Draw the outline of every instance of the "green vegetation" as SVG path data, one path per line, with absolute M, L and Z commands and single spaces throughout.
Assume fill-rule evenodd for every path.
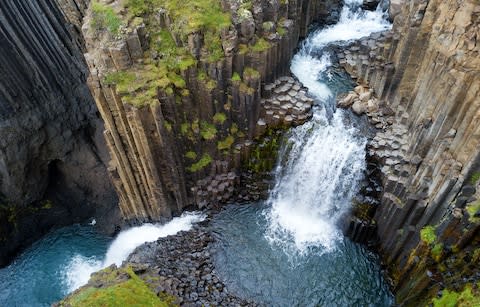
M 245 94 L 252 95 L 255 93 L 255 89 L 251 87 L 249 87 L 246 83 L 242 82 L 241 82 L 239 87 L 239 91 Z
M 476 215 L 480 213 L 480 201 L 476 201 L 476 202 L 468 204 L 466 207 L 466 211 L 468 212 L 469 216 L 469 221 L 473 223 L 479 223 L 480 221 L 480 217 L 476 216 Z
M 196 160 L 197 156 L 197 154 L 196 153 L 192 151 L 188 151 L 185 155 L 185 157 L 192 160 Z
M 277 29 L 277 33 L 281 36 L 283 37 L 286 33 L 287 32 L 285 28 L 283 27 L 278 26 Z
M 224 113 L 218 112 L 213 116 L 213 119 L 214 123 L 218 124 L 222 124 L 226 121 L 227 117 Z
M 220 60 L 224 55 L 220 34 L 222 30 L 228 28 L 231 24 L 231 15 L 223 11 L 219 1 L 213 0 L 185 0 L 181 1 L 177 0 L 126 0 L 124 5 L 132 16 L 154 16 L 160 7 L 167 10 L 168 14 L 172 21 L 170 28 L 173 34 L 177 36 L 185 43 L 189 34 L 201 31 L 204 35 L 206 56 L 206 60 L 211 62 Z M 149 23 L 154 25 L 154 22 Z
M 188 134 L 190 128 L 190 124 L 188 123 L 182 123 L 180 129 L 182 135 L 187 135 L 187 132 Z
M 211 140 L 216 137 L 217 130 L 215 126 L 204 121 L 203 120 L 200 124 L 200 133 L 203 139 L 207 140 Z
M 119 94 L 123 96 L 124 101 L 138 107 L 141 107 L 157 101 L 158 93 L 158 89 L 161 88 L 169 95 L 173 94 L 173 88 L 182 89 L 186 86 L 184 79 L 179 75 L 173 71 L 169 71 L 168 67 L 160 65 L 160 66 L 150 64 L 145 66 L 143 70 L 120 71 L 111 73 L 105 76 L 104 81 L 106 85 L 116 85 L 116 89 Z
M 147 306 L 164 307 L 173 306 L 172 300 L 162 301 L 132 270 L 130 267 L 125 270 L 117 270 L 108 273 L 105 278 L 110 279 L 106 282 L 115 283 L 103 288 L 87 287 L 82 289 L 60 303 L 60 306 L 103 306 L 107 307 L 114 306 Z M 124 281 L 114 282 L 120 271 L 120 274 L 126 272 L 129 279 Z M 105 282 L 103 278 L 100 281 Z
M 217 146 L 218 150 L 225 150 L 230 149 L 233 144 L 235 140 L 233 136 L 229 135 L 225 138 L 226 139 L 217 142 Z
M 188 168 L 186 169 L 190 172 L 196 172 L 203 169 L 204 168 L 210 164 L 213 160 L 210 155 L 206 153 L 207 154 L 203 154 L 202 158 L 197 162 L 193 164 Z
M 115 13 L 112 7 L 102 4 L 96 1 L 93 1 L 91 6 L 92 10 L 92 22 L 91 24 L 94 30 L 100 30 L 105 29 L 114 35 L 119 34 L 119 30 L 123 23 L 119 16 Z
M 475 185 L 480 181 L 480 172 L 474 172 L 471 177 L 469 181 L 470 181 L 470 184 Z
M 172 124 L 170 122 L 166 121 L 164 121 L 164 126 L 167 131 L 170 132 L 172 131 Z
M 251 45 L 251 50 L 255 52 L 262 52 L 270 48 L 271 46 L 271 44 L 263 38 L 259 38 L 256 43 L 252 46 Z
M 472 289 L 472 285 L 467 285 L 463 291 L 459 293 L 454 291 L 447 290 L 443 290 L 441 298 L 435 298 L 432 302 L 434 307 L 473 307 L 480 306 L 480 293 L 475 293 Z M 477 289 L 480 285 L 480 283 L 477 287 Z
M 237 82 L 241 81 L 241 79 L 240 75 L 236 72 L 234 72 L 231 79 L 233 82 Z
M 247 54 L 249 51 L 249 47 L 245 44 L 239 44 L 238 47 L 238 53 L 241 55 Z
M 263 22 L 262 27 L 263 31 L 268 32 L 274 29 L 275 24 L 271 21 L 267 21 L 269 22 Z
M 431 254 L 433 259 L 438 262 L 440 261 L 443 254 L 443 244 L 441 243 L 436 243 L 431 250 Z
M 243 72 L 243 75 L 244 79 L 248 79 L 251 78 L 256 79 L 260 78 L 260 73 L 256 70 L 250 67 L 246 67 Z
M 473 263 L 478 263 L 480 260 L 480 248 L 476 248 L 478 249 L 475 249 L 473 254 L 472 257 Z
M 207 90 L 212 91 L 217 86 L 217 82 L 209 77 L 205 71 L 204 70 L 200 70 L 197 76 L 197 79 L 205 84 Z
M 430 226 L 425 226 L 420 232 L 420 236 L 422 241 L 430 245 L 434 243 L 436 240 L 435 228 L 436 227 L 428 225 Z
M 281 134 L 280 135 L 278 131 L 268 130 L 265 138 L 253 148 L 249 159 L 246 166 L 249 170 L 255 173 L 261 173 L 270 172 L 273 168 L 277 160 L 278 150 L 280 146 L 279 138 Z
M 150 1 L 140 0 L 126 0 L 128 1 L 124 1 L 124 7 L 128 9 L 129 13 L 133 16 L 141 16 L 150 10 L 149 9 Z

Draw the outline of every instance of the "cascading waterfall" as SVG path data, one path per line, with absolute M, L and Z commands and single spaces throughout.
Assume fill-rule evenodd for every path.
M 69 293 L 87 283 L 92 273 L 113 264 L 120 266 L 125 259 L 133 252 L 135 248 L 146 242 L 153 242 L 159 238 L 175 234 L 180 231 L 187 231 L 196 223 L 202 221 L 207 217 L 203 214 L 198 213 L 184 212 L 181 217 L 175 218 L 163 225 L 149 224 L 144 224 L 140 226 L 131 228 L 121 232 L 115 239 L 109 247 L 104 259 L 100 260 L 94 257 L 90 258 L 79 255 L 75 255 L 64 270 L 64 282 L 68 289 Z
M 337 224 L 340 217 L 349 209 L 351 200 L 358 187 L 365 165 L 365 150 L 366 138 L 358 135 L 356 129 L 345 126 L 343 110 L 337 110 L 329 117 L 327 110 L 334 108 L 334 91 L 327 85 L 328 69 L 332 64 L 330 54 L 325 48 L 330 44 L 341 45 L 348 41 L 390 28 L 390 24 L 386 21 L 385 14 L 379 9 L 373 12 L 360 10 L 361 0 L 350 0 L 346 2 L 338 23 L 314 33 L 306 39 L 301 49 L 292 60 L 291 71 L 308 88 L 310 93 L 316 97 L 319 104 L 310 122 L 293 130 L 289 138 L 288 149 L 279 158 L 286 163 L 280 163 L 276 171 L 276 183 L 269 200 L 270 208 L 265 210 L 265 214 L 269 223 L 265 236 L 271 243 L 281 246 L 289 255 L 306 254 L 312 247 L 320 247 L 322 252 L 334 250 L 336 242 L 342 237 Z
M 0 306 L 49 306 L 77 288 L 88 282 L 91 273 L 113 264 L 120 265 L 134 249 L 143 243 L 154 241 L 161 237 L 175 234 L 180 231 L 187 231 L 196 223 L 205 219 L 206 215 L 196 212 L 186 212 L 180 216 L 163 225 L 147 224 L 122 231 L 113 241 L 96 233 L 92 226 L 76 225 L 57 230 L 49 234 L 29 248 L 9 266 L 0 270 Z

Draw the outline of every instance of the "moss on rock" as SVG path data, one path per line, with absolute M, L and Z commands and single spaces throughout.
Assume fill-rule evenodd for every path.
M 69 306 L 73 307 L 80 306 L 103 306 L 107 307 L 120 306 L 142 306 L 163 307 L 176 306 L 175 302 L 175 298 L 168 296 L 162 294 L 162 298 L 158 297 L 139 276 L 136 275 L 131 268 L 122 269 L 112 266 L 94 274 L 88 284 L 76 291 L 64 300 L 59 302 L 57 306 Z

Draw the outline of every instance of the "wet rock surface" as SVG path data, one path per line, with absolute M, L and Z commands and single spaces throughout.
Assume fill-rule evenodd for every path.
M 260 306 L 254 302 L 242 299 L 230 293 L 217 274 L 214 267 L 212 258 L 214 238 L 210 232 L 207 221 L 194 226 L 192 230 L 181 232 L 173 236 L 161 238 L 154 242 L 144 244 L 136 249 L 125 262 L 123 266 L 131 265 L 139 276 L 158 294 L 165 293 L 177 297 L 177 303 L 183 306 Z
M 308 90 L 299 82 L 292 77 L 287 76 L 278 78 L 274 83 L 269 84 L 264 87 L 264 99 L 261 100 L 261 107 L 260 118 L 257 122 L 257 133 L 262 134 L 267 127 L 271 128 L 297 126 L 304 123 L 312 116 L 311 110 L 314 100 L 306 94 Z

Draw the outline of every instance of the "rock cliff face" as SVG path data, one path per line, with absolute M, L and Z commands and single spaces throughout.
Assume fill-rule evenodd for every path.
M 11 0 L 0 3 L 0 221 L 0 266 L 6 263 L 9 257 L 20 248 L 27 245 L 55 225 L 63 225 L 90 217 L 106 217 L 111 214 L 111 221 L 117 217 L 115 192 L 107 178 L 105 163 L 109 159 L 101 134 L 103 126 L 86 83 L 86 78 L 88 71 L 78 44 L 70 33 L 62 13 L 51 1 L 20 1 Z
M 468 283 L 476 283 L 479 278 L 478 268 L 470 264 L 478 261 L 480 236 L 479 201 L 480 185 L 480 57 L 479 30 L 480 20 L 480 6 L 478 1 L 392 1 L 393 31 L 372 36 L 353 45 L 339 55 L 340 61 L 352 75 L 356 76 L 360 83 L 368 84 L 379 99 L 379 107 L 369 114 L 378 127 L 385 127 L 370 144 L 370 155 L 383 165 L 381 172 L 383 187 L 381 203 L 375 214 L 381 251 L 392 270 L 392 276 L 396 285 L 398 301 L 408 305 L 417 305 L 434 296 L 445 287 L 460 290 Z
M 305 35 L 308 25 L 314 21 L 328 22 L 331 18 L 330 11 L 340 9 L 337 1 L 318 2 L 314 1 L 186 1 L 182 4 L 172 0 L 162 2 L 152 1 L 124 1 L 92 2 L 83 29 L 87 50 L 86 58 L 91 72 L 89 84 L 105 123 L 105 135 L 112 160 L 110 174 L 119 196 L 122 214 L 127 220 L 140 222 L 168 218 L 190 205 L 199 207 L 227 200 L 232 194 L 234 186 L 242 182 L 242 171 L 248 170 L 250 152 L 261 151 L 256 144 L 259 137 L 273 134 L 272 130 L 301 123 L 308 118 L 312 101 L 306 95 L 306 91 L 291 78 L 278 78 L 288 73 L 288 65 L 300 38 Z M 262 100 L 262 92 L 267 99 Z

